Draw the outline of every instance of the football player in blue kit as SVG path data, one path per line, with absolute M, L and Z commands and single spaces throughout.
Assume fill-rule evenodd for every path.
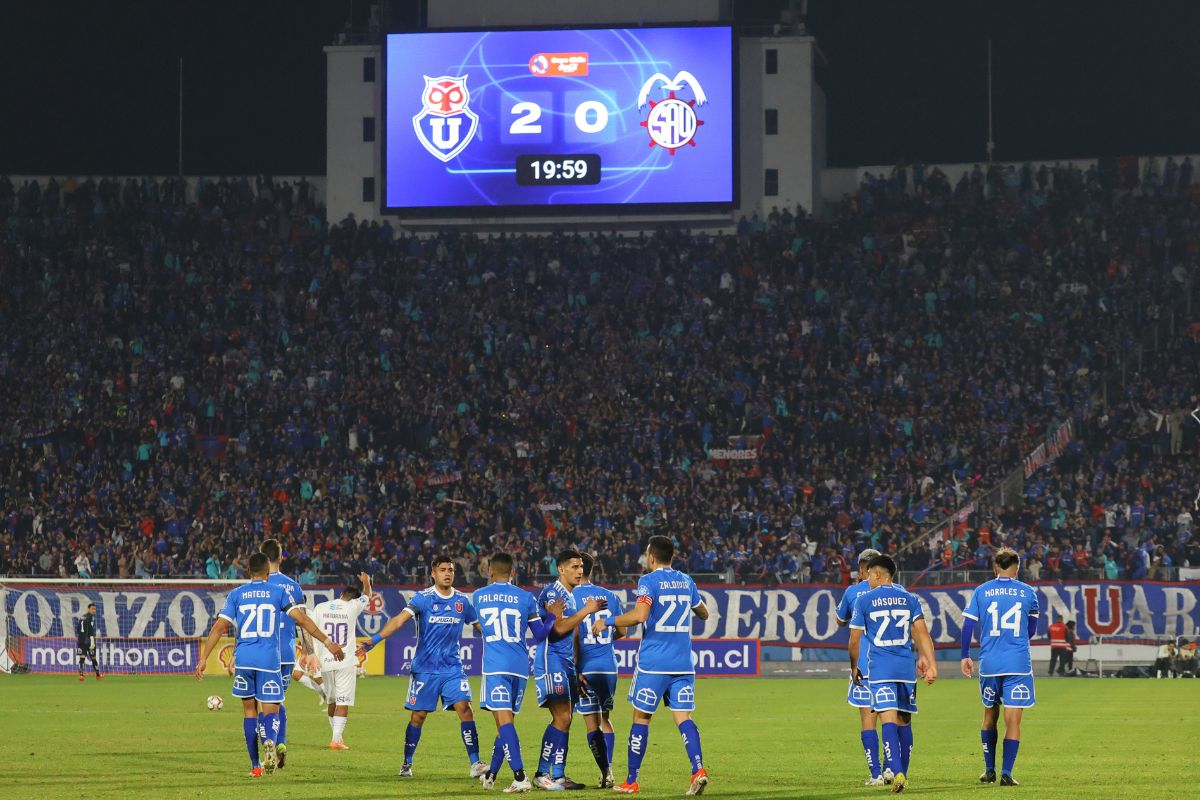
M 898 569 L 891 556 L 877 555 L 867 563 L 867 576 L 872 588 L 861 594 L 855 601 L 850 623 L 849 657 L 855 684 L 864 683 L 859 666 L 861 643 L 864 636 L 869 643 L 867 684 L 872 694 L 872 709 L 880 715 L 885 765 L 893 774 L 892 792 L 899 793 L 906 789 L 909 763 L 913 747 L 912 716 L 918 712 L 916 701 L 916 684 L 919 675 L 931 686 L 938 676 L 933 646 L 918 597 L 892 582 Z M 914 668 L 912 653 L 914 644 L 920 656 Z
M 592 597 L 599 597 L 607 603 L 607 607 L 586 618 L 580 629 L 578 670 L 585 680 L 581 683 L 581 697 L 574 710 L 584 718 L 589 746 L 600 771 L 599 788 L 612 788 L 615 784 L 611 768 L 616 736 L 609 719 L 613 708 L 618 674 L 613 642 L 626 634 L 625 628 L 604 628 L 597 634 L 594 629 L 598 621 L 622 614 L 621 599 L 610 590 L 590 582 L 596 559 L 586 552 L 582 555 L 583 565 L 583 582 L 573 593 L 575 599 L 580 605 Z
M 856 683 L 852 675 L 848 682 L 847 703 L 858 710 L 860 721 L 860 732 L 862 745 L 870 774 L 864 785 L 875 786 L 890 783 L 893 777 L 890 772 L 884 772 L 880 756 L 880 745 L 877 730 L 878 715 L 871 708 L 871 693 L 865 682 Z M 866 577 L 867 563 L 880 552 L 874 549 L 866 549 L 858 557 L 858 574 L 860 580 L 846 588 L 837 606 L 836 615 L 839 626 L 848 626 L 852 615 L 854 602 L 863 593 L 870 590 L 870 584 Z M 864 681 L 869 679 L 868 663 L 869 641 L 860 650 L 858 667 Z
M 515 723 L 515 715 L 520 712 L 530 672 L 530 660 L 525 634 L 528 629 L 536 643 L 544 640 L 565 608 L 565 602 L 561 597 L 552 604 L 544 621 L 533 595 L 512 583 L 514 560 L 510 553 L 498 552 L 491 556 L 489 563 L 490 584 L 474 592 L 473 601 L 479 620 L 477 624 L 483 640 L 481 694 L 480 707 L 493 713 L 498 731 L 489 768 L 480 779 L 484 788 L 492 789 L 502 762 L 507 760 L 514 773 L 514 782 L 502 791 L 506 793 L 522 793 L 532 790 L 532 783 L 526 775 Z
M 280 673 L 278 618 L 287 615 L 316 640 L 323 643 L 338 661 L 344 658 L 344 651 L 326 636 L 307 615 L 302 606 L 293 603 L 284 587 L 268 582 L 269 564 L 267 556 L 257 552 L 247 561 L 251 581 L 230 592 L 202 647 L 195 672 L 196 680 L 202 680 L 209 656 L 229 627 L 235 635 L 233 696 L 243 701 L 245 743 L 251 760 L 251 778 L 272 774 L 277 766 L 276 739 L 279 728 L 278 710 L 284 695 Z M 262 742 L 265 751 L 261 765 L 259 758 L 259 711 L 263 714 Z
M 399 773 L 400 777 L 413 777 L 413 761 L 426 717 L 435 710 L 440 699 L 444 710 L 454 710 L 460 718 L 460 732 L 470 765 L 470 778 L 480 778 L 488 768 L 479 758 L 480 747 L 471 704 L 471 690 L 459 652 L 463 626 L 476 623 L 477 615 L 469 597 L 453 588 L 455 565 L 448 555 L 435 556 L 431 563 L 433 586 L 414 595 L 404 609 L 389 620 L 379 633 L 372 635 L 368 644 L 360 645 L 358 652 L 362 655 L 398 630 L 411 619 L 415 620 L 417 644 L 411 667 L 410 682 L 405 708 L 412 713 L 405 734 L 404 759 Z
M 281 682 L 284 698 L 280 703 L 279 712 L 279 728 L 276 748 L 278 759 L 278 769 L 284 769 L 286 762 L 287 750 L 286 746 L 287 718 L 285 699 L 295 669 L 296 657 L 297 631 L 295 623 L 290 616 L 284 615 L 280 618 L 279 639 L 281 670 Z M 305 595 L 299 583 L 281 572 L 282 556 L 282 549 L 278 540 L 272 538 L 264 541 L 260 547 L 260 552 L 267 556 L 269 564 L 268 582 L 283 587 L 293 605 L 304 605 Z
M 599 620 L 594 624 L 593 633 L 597 634 L 604 628 L 624 628 L 643 624 L 643 638 L 638 650 L 638 664 L 627 696 L 633 707 L 633 721 L 629 739 L 627 780 L 613 789 L 618 793 L 640 793 L 639 772 L 647 749 L 650 720 L 660 704 L 668 705 L 680 732 L 691 770 L 691 781 L 685 795 L 701 795 L 710 779 L 704 766 L 699 732 L 691 716 L 695 708 L 695 676 L 691 638 L 693 617 L 706 621 L 709 612 L 693 580 L 685 574 L 673 569 L 674 544 L 669 537 L 651 536 L 646 551 L 647 573 L 639 579 L 634 607 L 621 615 Z
M 970 654 L 973 633 L 978 630 L 980 643 L 979 682 L 984 711 L 981 733 L 985 766 L 980 782 L 993 784 L 997 779 L 995 765 L 998 734 L 997 724 L 1002 704 L 1005 724 L 1005 734 L 1000 785 L 1018 786 L 1012 775 L 1018 751 L 1023 710 L 1035 704 L 1030 642 L 1037 629 L 1040 610 L 1036 591 L 1030 586 L 1015 579 L 1019 569 L 1019 555 L 1011 548 L 1001 548 L 994 553 L 993 564 L 996 578 L 981 585 L 975 590 L 963 613 L 964 621 L 961 642 L 961 668 L 964 676 L 972 678 L 974 667 Z
M 602 598 L 592 597 L 582 604 L 576 602 L 573 592 L 583 581 L 583 555 L 573 550 L 565 550 L 557 556 L 559 578 L 540 592 L 537 603 L 539 612 L 546 621 L 553 613 L 550 608 L 560 599 L 565 607 L 556 617 L 547 638 L 536 646 L 534 669 L 538 705 L 551 711 L 551 721 L 544 733 L 534 785 L 545 790 L 584 789 L 584 785 L 574 781 L 564 774 L 569 744 L 569 733 L 574 705 L 579 700 L 581 679 L 577 669 L 576 650 L 579 636 L 578 627 L 587 617 L 606 607 Z

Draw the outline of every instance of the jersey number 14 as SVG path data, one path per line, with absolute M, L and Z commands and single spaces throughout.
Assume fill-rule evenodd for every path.
M 990 618 L 990 636 L 1000 636 L 1003 631 L 1010 631 L 1016 639 L 1021 637 L 1020 622 L 1020 616 L 1021 608 L 1020 604 L 1014 604 L 1000 616 L 999 611 L 999 604 L 996 600 L 989 605 L 987 610 Z

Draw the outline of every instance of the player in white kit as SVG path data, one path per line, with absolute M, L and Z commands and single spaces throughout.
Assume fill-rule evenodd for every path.
M 357 659 L 335 660 L 326 647 L 317 642 L 317 654 L 320 660 L 323 679 L 322 687 L 328 702 L 328 714 L 332 735 L 329 748 L 333 750 L 349 750 L 343 739 L 343 733 L 348 719 L 348 710 L 355 702 Z M 348 651 L 356 639 L 358 618 L 367 608 L 372 592 L 369 574 L 360 573 L 361 587 L 353 585 L 347 587 L 338 598 L 317 605 L 313 613 L 313 618 L 319 628 L 334 642 Z

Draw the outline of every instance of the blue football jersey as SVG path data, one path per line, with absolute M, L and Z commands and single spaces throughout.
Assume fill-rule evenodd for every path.
M 536 602 L 531 593 L 508 582 L 497 582 L 476 590 L 472 600 L 481 625 L 483 642 L 482 673 L 528 677 L 530 664 L 526 635 L 529 622 L 540 618 Z
M 855 600 L 862 594 L 870 590 L 869 581 L 863 580 L 848 586 L 837 606 L 836 613 L 837 619 L 841 622 L 849 623 L 852 618 Z M 870 647 L 869 641 L 864 638 L 860 645 L 860 652 L 857 665 L 861 674 L 865 677 L 869 676 L 868 656 Z
M 231 590 L 218 616 L 233 624 L 236 643 L 234 654 L 234 664 L 236 668 L 279 673 L 280 668 L 279 651 L 279 621 L 294 604 L 283 587 L 263 580 L 255 580 Z
M 692 609 L 701 604 L 702 599 L 694 582 L 689 576 L 676 570 L 662 567 L 640 578 L 636 594 L 636 603 L 650 606 L 649 615 L 643 627 L 643 640 L 639 650 L 637 669 L 642 672 L 664 674 L 694 674 L 691 643 Z
M 911 625 L 924 615 L 918 599 L 905 589 L 894 584 L 887 584 L 862 593 L 855 601 L 850 628 L 864 630 L 863 639 L 869 642 L 868 673 L 872 682 L 882 681 L 916 683 L 916 671 L 912 651 Z
M 413 673 L 421 672 L 438 673 L 462 671 L 463 667 L 459 652 L 463 626 L 477 621 L 477 615 L 469 597 L 465 594 L 456 590 L 448 597 L 439 594 L 435 588 L 431 587 L 416 594 L 410 599 L 407 607 L 413 614 L 416 627 L 417 646 L 411 667 Z
M 579 673 L 584 674 L 617 674 L 615 655 L 613 645 L 614 628 L 604 628 L 598 637 L 592 633 L 592 627 L 597 620 L 619 616 L 622 612 L 622 605 L 619 597 L 611 591 L 596 584 L 586 583 L 574 589 L 573 594 L 578 608 L 582 608 L 589 598 L 598 597 L 607 601 L 607 608 L 585 618 L 579 629 L 581 642 Z
M 279 639 L 280 660 L 282 664 L 293 664 L 296 660 L 296 624 L 294 618 L 284 614 L 280 622 Z M 300 584 L 291 578 L 281 573 L 275 572 L 269 574 L 267 582 L 283 587 L 293 605 L 302 605 L 305 601 L 305 596 Z
M 962 616 L 978 621 L 978 632 L 980 644 L 980 677 L 1006 675 L 1032 675 L 1030 643 L 1027 628 L 1028 617 L 1039 615 L 1040 610 L 1036 591 L 1029 585 L 1009 577 L 1000 577 L 977 586 Z
M 536 645 L 534 674 L 541 675 L 546 674 L 549 656 L 569 665 L 574 665 L 575 659 L 573 633 L 556 641 L 551 641 L 551 636 Z M 537 599 L 537 611 L 544 622 L 550 615 L 545 606 L 561 598 L 565 601 L 565 608 L 562 614 L 563 618 L 574 615 L 578 610 L 578 606 L 570 590 L 560 581 L 555 581 L 540 592 Z

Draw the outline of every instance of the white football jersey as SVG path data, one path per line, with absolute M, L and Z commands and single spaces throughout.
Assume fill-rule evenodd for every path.
M 328 636 L 331 641 L 339 645 L 345 652 L 345 659 L 338 662 L 321 642 L 315 642 L 316 653 L 320 659 L 322 672 L 356 668 L 357 662 L 355 655 L 358 618 L 366 609 L 369 601 L 365 595 L 354 600 L 346 601 L 339 599 L 330 600 L 317 605 L 313 612 L 313 621 Z

